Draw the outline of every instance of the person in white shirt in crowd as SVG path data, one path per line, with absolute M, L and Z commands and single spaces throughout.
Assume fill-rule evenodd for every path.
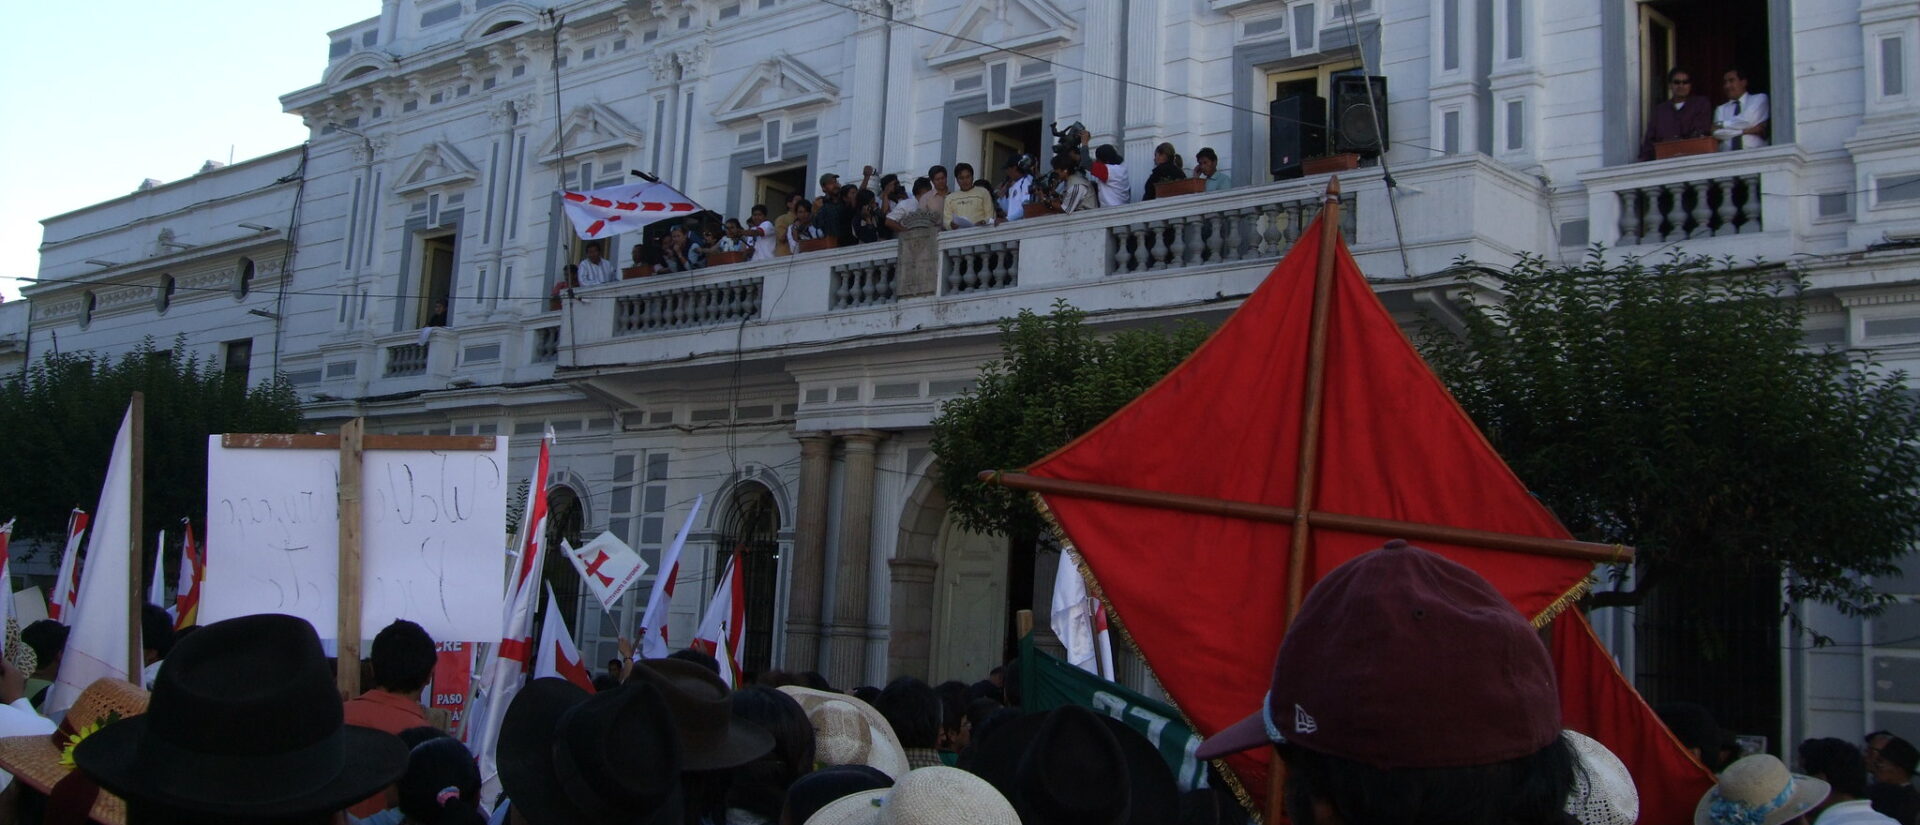
M 1032 156 L 1023 154 L 1008 160 L 1005 170 L 1006 178 L 998 193 L 997 206 L 1007 221 L 1019 220 L 1024 217 L 1024 209 L 1031 197 L 1031 189 L 1033 182 L 1032 173 L 1035 162 Z
M 614 262 L 603 257 L 603 247 L 597 240 L 586 244 L 584 248 L 584 258 L 578 264 L 579 282 L 581 286 L 592 286 L 611 282 L 618 279 L 618 269 Z
M 715 250 L 721 252 L 729 252 L 750 251 L 753 245 L 745 235 L 745 230 L 738 218 L 728 218 L 725 223 L 724 236 L 719 238 L 714 245 Z
M 811 206 L 805 199 L 799 199 L 793 206 L 793 221 L 787 228 L 787 244 L 797 255 L 801 250 L 800 242 L 822 237 L 823 233 L 820 228 L 814 225 Z
M 1714 120 L 1717 137 L 1721 130 L 1739 130 L 1738 139 L 1725 137 L 1721 139 L 1721 151 L 1758 148 L 1769 145 L 1767 135 L 1770 128 L 1768 95 L 1758 92 L 1750 92 L 1748 88 L 1749 81 L 1745 71 L 1734 66 L 1723 73 L 1723 88 L 1727 101 L 1715 109 Z
M 776 239 L 774 223 L 767 218 L 768 212 L 766 205 L 756 203 L 750 211 L 749 225 L 744 232 L 744 238 L 751 246 L 752 252 L 751 261 L 772 260 L 775 256 Z
M 1099 206 L 1106 207 L 1123 205 L 1133 201 L 1128 173 L 1124 158 L 1112 144 L 1103 144 L 1095 149 L 1095 161 L 1088 170 L 1094 181 L 1099 197 Z
M 1206 180 L 1205 191 L 1210 192 L 1223 191 L 1231 187 L 1231 182 L 1227 176 L 1218 171 L 1218 156 L 1211 147 L 1204 147 L 1195 154 L 1194 177 Z
M 1806 775 L 1826 782 L 1830 789 L 1826 799 L 1807 813 L 1807 821 L 1816 825 L 1905 825 L 1888 816 L 1875 811 L 1868 797 L 1866 761 L 1860 749 L 1847 741 L 1833 738 L 1805 739 L 1797 748 L 1798 766 Z
M 907 215 L 921 209 L 920 196 L 933 190 L 933 186 L 929 178 L 921 177 L 914 181 L 910 198 L 896 190 L 897 199 L 891 206 L 885 218 L 885 224 L 890 231 L 896 234 L 905 231 L 903 222 Z
M 16 641 L 0 659 L 0 737 L 45 736 L 55 733 L 57 725 L 37 712 L 26 692 L 28 674 L 20 665 L 24 663 L 34 668 L 32 651 Z M 13 782 L 13 775 L 0 770 L 0 790 L 9 790 Z M 9 794 L 4 798 L 11 799 L 15 794 Z

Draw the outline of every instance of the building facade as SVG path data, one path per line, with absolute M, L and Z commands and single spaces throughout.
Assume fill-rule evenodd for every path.
M 1704 254 L 1784 263 L 1813 284 L 1809 343 L 1872 350 L 1892 368 L 1920 365 L 1920 152 L 1920 7 L 1894 0 L 1587 0 L 573 0 L 548 11 L 509 0 L 385 0 L 378 16 L 331 32 L 320 82 L 281 98 L 312 130 L 308 144 L 48 219 L 30 315 L 0 306 L 0 369 L 54 348 L 117 351 L 151 335 L 260 377 L 286 372 L 320 428 L 365 415 L 376 432 L 507 435 L 522 475 L 546 426 L 558 433 L 550 485 L 559 530 L 573 540 L 611 530 L 654 560 L 699 499 L 670 632 L 688 638 L 725 554 L 747 550 L 751 666 L 823 671 L 836 685 L 875 684 L 894 674 L 975 680 L 1000 659 L 1011 607 L 1047 605 L 1053 560 L 1010 564 L 1005 543 L 967 533 L 947 517 L 929 444 L 929 421 L 995 355 L 999 319 L 1065 299 L 1108 326 L 1224 316 L 1258 283 L 1312 215 L 1325 175 L 1273 179 L 1305 120 L 1324 112 L 1337 149 L 1376 124 L 1389 140 L 1383 159 L 1342 173 L 1347 239 L 1392 311 L 1447 315 L 1457 257 L 1500 266 L 1527 252 L 1570 261 L 1598 243 L 1608 255 Z M 822 172 L 853 182 L 865 164 L 908 178 L 966 161 L 989 177 L 1009 154 L 1047 154 L 1050 125 L 1077 121 L 1128 158 L 1137 198 L 1156 143 L 1215 148 L 1233 188 L 996 227 L 948 232 L 580 289 L 562 301 L 549 295 L 581 248 L 560 215 L 558 190 L 616 184 L 646 170 L 725 217 L 817 192 Z M 1871 622 L 1806 607 L 1803 619 L 1855 647 L 1802 651 L 1776 627 L 1778 728 L 1753 732 L 1786 740 L 1891 727 L 1920 733 L 1920 615 L 1908 600 Z M 1676 66 L 1711 84 L 1734 65 L 1771 101 L 1768 146 L 1639 162 L 1643 124 Z M 631 617 L 567 596 L 585 652 L 603 662 Z M 1630 622 L 1594 614 L 1629 673 L 1642 668 Z M 637 234 L 612 238 L 610 256 L 623 262 Z

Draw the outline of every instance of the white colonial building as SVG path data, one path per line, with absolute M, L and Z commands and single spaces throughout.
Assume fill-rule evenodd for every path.
M 547 425 L 559 434 L 550 486 L 566 534 L 613 532 L 654 558 L 699 496 L 704 498 L 682 582 L 706 582 L 726 551 L 748 548 L 752 666 L 824 671 L 837 684 L 877 683 L 891 674 L 977 679 L 1001 657 L 1011 607 L 1046 604 L 1052 566 L 956 528 L 933 481 L 928 422 L 994 354 L 999 319 L 1065 299 L 1109 325 L 1224 315 L 1255 287 L 1310 217 L 1325 174 L 1274 181 L 1275 164 L 1302 136 L 1296 119 L 1327 115 L 1340 149 L 1382 109 L 1389 151 L 1342 176 L 1349 243 L 1395 312 L 1447 311 L 1450 263 L 1461 256 L 1499 266 L 1528 251 L 1568 260 L 1601 243 L 1613 254 L 1693 253 L 1782 262 L 1803 272 L 1816 290 L 1810 342 L 1873 350 L 1891 367 L 1920 365 L 1920 99 L 1920 7 L 1908 0 L 832 0 L 569 0 L 550 11 L 510 0 L 385 0 L 378 16 L 332 31 L 319 82 L 281 100 L 313 130 L 308 144 L 48 219 L 31 315 L 0 305 L 0 369 L 57 349 L 120 350 L 152 335 L 261 378 L 278 369 L 293 379 L 318 427 L 365 415 L 379 432 L 509 435 L 519 474 Z M 1129 158 L 1137 197 L 1156 143 L 1217 150 L 1231 190 L 602 285 L 550 304 L 550 287 L 580 250 L 559 214 L 557 190 L 614 184 L 647 170 L 726 217 L 816 189 L 824 171 L 854 181 L 865 164 L 910 178 L 964 160 L 990 175 L 1009 154 L 1049 150 L 1048 124 L 1078 121 Z M 1725 713 L 1734 728 L 1781 739 L 1920 728 L 1920 608 L 1908 601 L 1865 623 L 1809 608 L 1804 618 L 1851 646 L 1808 652 L 1772 625 L 1731 637 L 1778 649 L 1780 667 Z M 1720 71 L 1737 64 L 1771 101 L 1770 146 L 1638 162 L 1642 124 L 1671 67 L 1686 65 L 1717 102 Z M 1716 704 L 1668 671 L 1679 654 L 1636 651 L 1630 626 L 1594 615 L 1649 693 Z M 587 654 L 603 662 L 625 619 L 570 596 Z M 710 587 L 681 586 L 671 632 L 686 639 Z M 612 258 L 624 261 L 632 235 L 613 239 Z M 449 324 L 424 326 L 443 299 Z

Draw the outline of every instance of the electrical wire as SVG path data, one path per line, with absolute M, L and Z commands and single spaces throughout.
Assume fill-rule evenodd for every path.
M 1366 93 L 1375 137 L 1382 150 L 1376 157 L 1382 171 L 1383 182 L 1387 189 L 1387 199 L 1395 236 L 1395 241 L 1403 267 L 1403 277 L 1413 278 L 1409 255 L 1404 240 L 1402 224 L 1395 192 L 1398 187 L 1388 165 L 1385 148 L 1388 139 L 1381 114 L 1380 101 L 1375 98 L 1371 72 L 1368 67 L 1364 45 L 1359 34 L 1353 11 L 1353 4 L 1349 2 L 1346 9 L 1346 19 L 1349 33 L 1360 59 L 1363 83 Z

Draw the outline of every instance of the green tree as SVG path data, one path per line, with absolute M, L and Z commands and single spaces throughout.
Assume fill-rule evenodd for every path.
M 297 397 L 282 375 L 249 388 L 241 377 L 226 374 L 195 356 L 181 356 L 185 340 L 177 340 L 172 349 L 158 349 L 151 338 L 116 359 L 91 353 L 68 353 L 45 356 L 0 386 L 0 433 L 6 433 L 7 449 L 0 453 L 0 518 L 17 517 L 21 537 L 57 539 L 65 530 L 68 511 L 76 506 L 91 511 L 96 506 L 116 434 L 132 392 L 145 392 L 145 536 L 176 525 L 182 516 L 204 521 L 208 434 L 230 432 L 296 432 L 302 423 Z
M 1043 316 L 1026 310 L 1000 324 L 1002 358 L 984 365 L 975 389 L 944 404 L 933 424 L 932 448 L 942 465 L 941 485 L 951 511 L 965 528 L 976 533 L 1022 538 L 1040 535 L 1041 519 L 1024 493 L 978 481 L 974 475 L 981 470 L 1020 468 L 1044 456 L 1095 426 L 1164 376 L 1205 340 L 1211 330 L 1200 322 L 1186 321 L 1173 326 L 1135 327 L 1104 335 L 1086 324 L 1086 313 L 1058 300 L 1049 314 Z
M 1513 469 L 1579 538 L 1637 547 L 1634 590 L 1596 595 L 1596 604 L 1638 604 L 1664 581 L 1714 582 L 1789 573 L 1788 599 L 1817 599 L 1852 615 L 1871 614 L 1884 600 L 1858 577 L 1889 574 L 1920 537 L 1920 405 L 1904 386 L 1904 377 L 1857 355 L 1805 344 L 1803 284 L 1785 269 L 1675 256 L 1663 263 L 1608 263 L 1596 254 L 1580 265 L 1560 267 L 1532 257 L 1503 272 L 1475 268 L 1462 278 L 1492 279 L 1498 296 L 1466 299 L 1460 330 L 1428 322 L 1420 338 L 1425 357 Z

